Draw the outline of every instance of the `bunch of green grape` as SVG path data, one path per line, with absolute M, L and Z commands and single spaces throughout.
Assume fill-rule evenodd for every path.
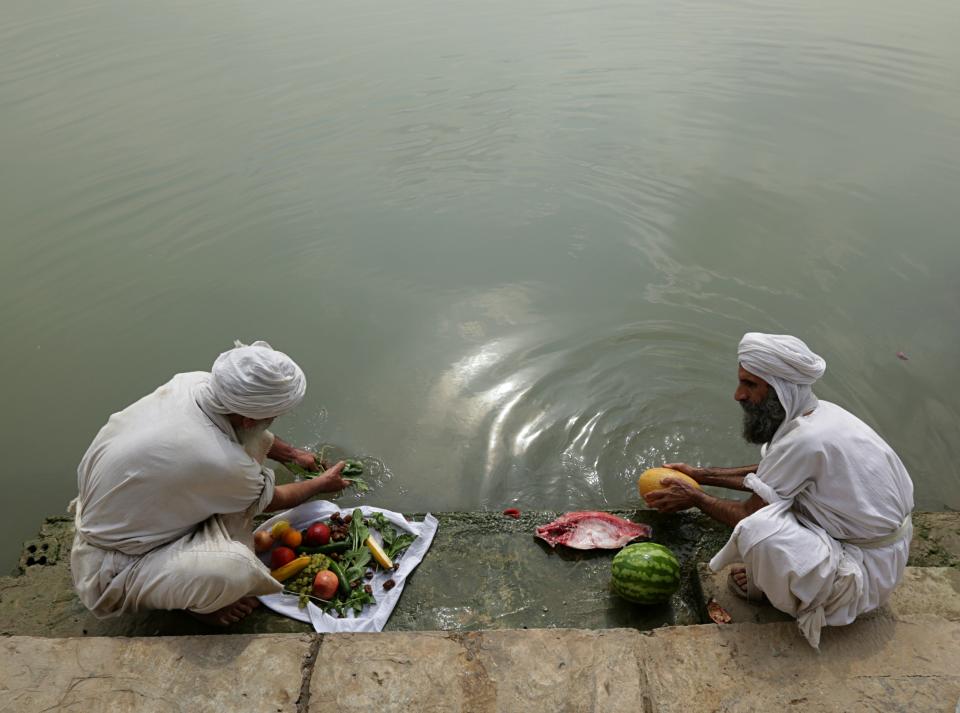
M 311 555 L 311 561 L 298 575 L 284 584 L 284 589 L 299 596 L 299 608 L 305 608 L 308 600 L 308 595 L 312 594 L 313 583 L 317 573 L 323 570 L 328 569 L 331 561 L 326 555 L 320 554 Z

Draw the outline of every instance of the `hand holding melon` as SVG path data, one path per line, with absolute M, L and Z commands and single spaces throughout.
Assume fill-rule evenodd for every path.
M 677 470 L 663 467 L 647 469 L 640 477 L 638 481 L 638 488 L 641 496 L 645 497 L 648 493 L 669 487 L 661 482 L 665 478 L 674 478 L 701 490 L 699 483 L 693 478 Z
M 653 468 L 643 472 L 638 481 L 638 489 L 641 495 L 648 504 L 662 512 L 670 513 L 689 508 L 696 504 L 695 497 L 702 489 L 695 479 L 679 471 L 666 468 Z

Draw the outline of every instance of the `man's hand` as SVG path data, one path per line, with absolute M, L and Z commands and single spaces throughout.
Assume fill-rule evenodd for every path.
M 340 461 L 327 470 L 322 474 L 312 479 L 315 481 L 320 481 L 318 488 L 319 492 L 337 492 L 345 489 L 350 485 L 350 481 L 343 478 L 341 474 L 346 461 Z
M 267 454 L 269 458 L 281 463 L 294 463 L 298 466 L 310 472 L 318 472 L 327 466 L 322 461 L 318 463 L 316 455 L 311 451 L 295 447 L 276 436 L 271 450 Z
M 349 481 L 342 478 L 341 472 L 346 462 L 341 461 L 320 475 L 297 482 L 275 486 L 273 500 L 264 510 L 269 512 L 288 509 L 299 505 L 320 493 L 341 491 L 349 485 Z
M 645 497 L 646 502 L 652 507 L 663 513 L 672 513 L 687 509 L 698 505 L 703 492 L 676 478 L 662 478 L 661 483 L 668 487 L 648 493 Z M 693 477 L 691 473 L 685 473 Z
M 293 450 L 292 461 L 305 470 L 313 472 L 319 472 L 322 464 L 318 463 L 316 455 L 312 452 L 307 450 L 298 448 Z
M 698 484 L 703 484 L 701 479 L 709 475 L 709 468 L 695 467 L 682 462 L 680 463 L 671 463 L 663 464 L 662 467 L 678 471 L 694 479 Z

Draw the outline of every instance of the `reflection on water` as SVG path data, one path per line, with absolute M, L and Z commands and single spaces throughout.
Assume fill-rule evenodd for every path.
M 522 507 L 560 509 L 584 504 L 617 505 L 632 497 L 637 474 L 668 459 L 685 458 L 695 460 L 709 452 L 711 443 L 726 450 L 739 418 L 727 388 L 730 363 L 722 335 L 691 336 L 691 328 L 681 324 L 652 323 L 621 326 L 614 330 L 555 340 L 528 329 L 521 336 L 482 344 L 437 378 L 426 411 L 437 420 L 421 422 L 424 430 L 446 429 L 452 442 L 473 443 L 461 466 L 482 474 L 478 492 L 482 504 L 496 509 L 508 492 Z M 674 401 L 679 398 L 700 400 L 696 411 L 678 416 Z M 715 343 L 704 355 L 704 344 Z
M 310 388 L 301 408 L 277 424 L 281 436 L 307 443 L 330 443 L 385 464 L 368 502 L 404 510 L 595 507 L 635 504 L 635 473 L 666 458 L 739 465 L 757 457 L 738 437 L 740 412 L 732 401 L 736 341 L 745 330 L 794 332 L 829 362 L 819 393 L 856 411 L 895 445 L 916 480 L 920 508 L 960 507 L 955 442 L 959 429 L 956 334 L 960 158 L 960 4 L 946 0 L 811 3 L 751 1 L 602 4 L 569 1 L 472 4 L 419 0 L 401 5 L 288 0 L 266 4 L 97 0 L 66 6 L 46 0 L 9 0 L 0 27 L 0 318 L 5 415 L 0 438 L 12 461 L 3 477 L 14 494 L 1 528 L 0 560 L 11 561 L 42 515 L 59 511 L 75 492 L 75 464 L 106 417 L 180 371 L 203 369 L 235 338 L 265 338 L 292 354 L 308 373 Z

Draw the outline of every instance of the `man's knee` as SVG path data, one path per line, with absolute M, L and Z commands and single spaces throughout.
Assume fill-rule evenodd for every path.
M 245 596 L 277 592 L 281 587 L 255 558 L 253 553 L 240 543 L 214 551 L 182 551 L 162 562 L 153 563 L 159 567 L 145 567 L 139 578 L 142 585 L 140 608 L 159 609 L 187 609 L 201 613 L 208 613 L 229 605 Z

